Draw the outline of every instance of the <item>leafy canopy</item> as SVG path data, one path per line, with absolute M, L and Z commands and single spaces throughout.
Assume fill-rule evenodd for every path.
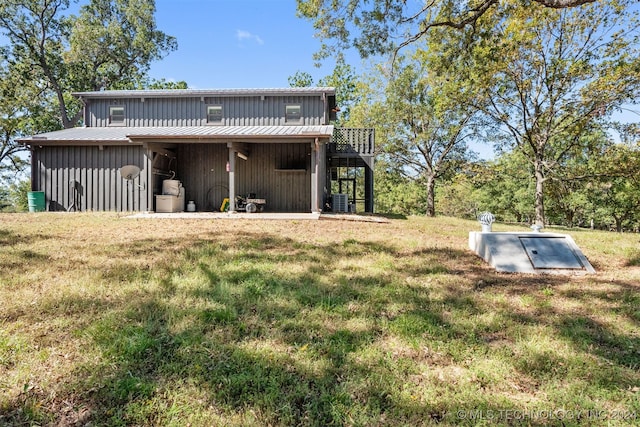
M 297 0 L 298 15 L 312 21 L 319 37 L 323 42 L 321 50 L 316 56 L 319 60 L 355 46 L 362 57 L 395 52 L 422 39 L 432 28 L 445 27 L 459 29 L 474 27 L 479 19 L 496 8 L 499 4 L 498 0 L 459 1 L 455 0 L 431 0 L 420 2 L 396 0 Z M 534 5 L 540 5 L 550 8 L 569 8 L 592 2 L 596 0 L 533 0 Z M 520 0 L 520 4 L 527 5 L 531 3 L 527 0 Z
M 22 85 L 32 85 L 42 90 L 44 96 L 57 103 L 62 127 L 73 127 L 81 117 L 81 107 L 67 95 L 73 91 L 132 88 L 145 77 L 151 62 L 162 58 L 178 47 L 175 38 L 167 35 L 157 29 L 154 16 L 155 10 L 155 0 L 92 0 L 80 8 L 79 16 L 64 14 L 70 5 L 70 0 L 4 0 L 0 5 L 0 30 L 8 37 L 9 45 L 2 47 L 2 52 L 13 72 L 20 73 Z

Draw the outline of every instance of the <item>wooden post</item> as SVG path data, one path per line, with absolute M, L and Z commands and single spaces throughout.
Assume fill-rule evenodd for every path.
M 229 153 L 228 163 L 229 183 L 229 212 L 234 212 L 236 208 L 235 203 L 236 190 L 235 189 L 235 150 L 233 147 L 232 143 L 228 143 Z
M 374 171 L 373 158 L 368 162 L 366 162 L 365 171 L 365 212 L 372 213 L 374 212 Z
M 319 175 L 318 170 L 320 161 L 319 156 L 319 142 L 318 138 L 315 138 L 315 141 L 311 143 L 311 212 L 316 213 L 320 212 L 318 201 L 318 179 Z

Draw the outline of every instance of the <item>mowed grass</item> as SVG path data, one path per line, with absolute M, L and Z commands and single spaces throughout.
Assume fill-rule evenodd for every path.
M 468 231 L 480 228 L 476 222 L 448 218 L 392 220 L 385 224 L 343 221 L 127 219 L 115 214 L 0 214 L 0 425 L 184 426 L 307 425 L 640 425 L 640 235 L 568 230 L 598 271 L 598 275 L 577 277 L 498 274 L 467 249 Z M 494 230 L 519 229 L 495 224 Z

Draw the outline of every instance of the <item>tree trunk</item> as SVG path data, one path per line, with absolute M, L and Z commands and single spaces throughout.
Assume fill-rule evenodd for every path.
M 613 215 L 616 225 L 616 230 L 618 233 L 622 233 L 623 229 L 622 228 L 622 217 L 620 217 Z
M 575 212 L 570 210 L 568 210 L 565 214 L 565 220 L 568 226 L 568 227 L 573 228 L 574 224 Z
M 427 188 L 427 202 L 426 215 L 429 217 L 435 217 L 435 177 L 431 176 L 427 176 L 426 190 Z
M 545 222 L 544 201 L 544 186 L 545 178 L 543 168 L 543 164 L 542 159 L 536 158 L 534 166 L 535 170 L 535 179 L 536 183 L 535 188 L 535 224 L 537 225 L 544 226 Z

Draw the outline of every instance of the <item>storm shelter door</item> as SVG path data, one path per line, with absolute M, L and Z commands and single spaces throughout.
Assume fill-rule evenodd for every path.
M 582 263 L 565 238 L 559 237 L 520 237 L 520 240 L 534 268 L 539 269 L 580 269 L 584 268 Z

